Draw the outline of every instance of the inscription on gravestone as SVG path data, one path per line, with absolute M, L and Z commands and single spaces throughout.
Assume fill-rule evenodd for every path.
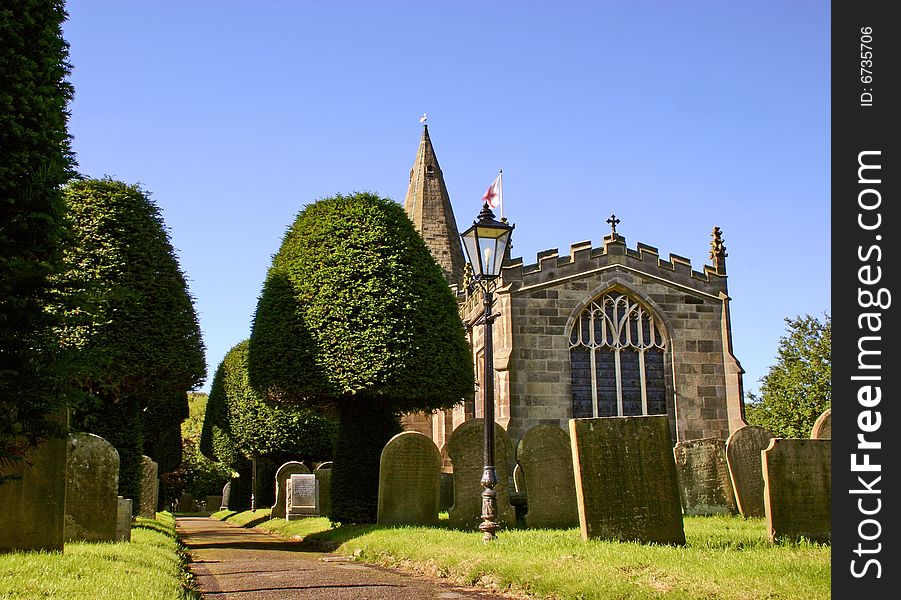
M 765 513 L 764 508 L 763 490 L 764 486 L 762 473 L 761 452 L 767 448 L 772 435 L 767 429 L 757 426 L 745 426 L 732 433 L 727 440 L 726 445 L 727 462 L 739 511 L 744 517 L 763 517 Z
M 314 474 L 294 474 L 289 477 L 286 496 L 287 500 L 286 520 L 293 520 L 301 517 L 318 515 L 318 487 L 316 478 Z
M 405 431 L 391 438 L 381 453 L 380 462 L 378 504 L 378 524 L 435 525 L 437 522 L 441 472 L 441 458 L 437 447 L 431 439 L 417 431 Z
M 775 438 L 763 453 L 763 472 L 765 480 L 765 508 L 769 540 L 773 542 L 784 540 L 796 541 L 802 537 L 818 542 L 829 543 L 831 538 L 831 440 L 807 439 L 781 439 Z

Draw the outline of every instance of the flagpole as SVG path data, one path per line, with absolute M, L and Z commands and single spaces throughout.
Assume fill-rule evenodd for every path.
M 502 173 L 502 169 L 500 169 L 498 178 L 499 182 L 499 199 L 500 217 L 502 221 L 504 214 L 503 209 L 503 196 Z

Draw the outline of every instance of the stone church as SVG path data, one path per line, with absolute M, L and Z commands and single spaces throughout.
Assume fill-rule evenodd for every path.
M 710 257 L 712 264 L 695 271 L 688 259 L 672 254 L 663 259 L 655 247 L 639 243 L 632 249 L 616 230 L 618 219 L 610 217 L 611 231 L 596 248 L 589 240 L 572 244 L 566 256 L 553 249 L 542 251 L 530 265 L 521 258 L 507 258 L 495 286 L 493 313 L 499 315 L 493 326 L 496 421 L 505 428 L 515 442 L 535 424 L 555 424 L 567 430 L 569 418 L 667 414 L 673 442 L 708 437 L 726 438 L 744 423 L 742 369 L 732 350 L 725 248 L 719 227 L 713 227 Z M 437 260 L 456 295 L 473 353 L 477 386 L 475 399 L 451 410 L 404 416 L 405 427 L 427 433 L 441 449 L 453 429 L 466 420 L 482 415 L 482 402 L 477 383 L 483 380 L 483 325 L 478 321 L 483 310 L 481 292 L 468 285 L 462 245 L 441 168 L 425 124 L 409 182 L 404 208 Z

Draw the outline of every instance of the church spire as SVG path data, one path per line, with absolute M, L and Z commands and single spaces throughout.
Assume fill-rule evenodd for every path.
M 446 186 L 429 136 L 428 125 L 424 123 L 422 136 L 416 158 L 410 173 L 410 180 L 404 203 L 404 208 L 444 273 L 449 284 L 459 286 L 462 282 L 465 262 L 462 250 L 462 245 Z

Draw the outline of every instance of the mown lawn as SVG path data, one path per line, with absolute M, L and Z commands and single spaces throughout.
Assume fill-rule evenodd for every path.
M 0 599 L 7 600 L 71 599 L 76 600 L 156 600 L 199 599 L 184 568 L 184 555 L 176 539 L 174 517 L 168 513 L 157 513 L 157 520 L 138 518 L 132 530 L 131 542 L 101 543 L 66 542 L 63 552 L 17 552 L 0 555 Z
M 486 545 L 478 532 L 455 531 L 448 528 L 357 526 L 331 527 L 326 518 L 310 518 L 290 522 L 268 518 L 267 511 L 237 513 L 222 511 L 212 516 L 238 525 L 259 527 L 287 537 L 300 537 L 336 545 L 336 553 L 354 556 L 357 560 L 431 574 L 465 584 L 519 592 L 537 598 L 581 599 L 644 598 L 725 599 L 761 599 L 820 600 L 831 597 L 831 547 L 807 542 L 773 545 L 767 542 L 763 520 L 738 517 L 685 517 L 686 545 L 682 547 L 596 541 L 582 542 L 578 530 L 503 530 L 496 541 Z

